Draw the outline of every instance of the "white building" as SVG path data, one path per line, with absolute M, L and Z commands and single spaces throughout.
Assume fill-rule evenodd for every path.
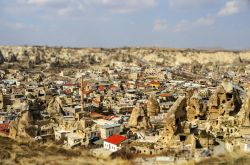
M 67 136 L 68 133 L 69 135 L 70 131 L 66 131 L 60 130 L 59 131 L 55 131 L 55 140 L 58 141 L 62 140 L 66 140 Z
M 68 147 L 74 147 L 74 146 L 83 144 L 83 139 L 84 139 L 83 135 L 78 134 L 74 133 L 71 133 L 67 135 L 67 143 Z
M 119 150 L 120 148 L 121 150 L 121 143 L 125 141 L 127 138 L 125 136 L 117 135 L 113 135 L 108 138 L 104 140 L 104 148 L 109 150 L 113 152 L 115 152 Z
M 104 139 L 111 136 L 115 134 L 119 134 L 121 131 L 121 125 L 119 124 L 106 124 L 102 126 L 101 125 L 100 131 L 102 140 L 103 139 Z

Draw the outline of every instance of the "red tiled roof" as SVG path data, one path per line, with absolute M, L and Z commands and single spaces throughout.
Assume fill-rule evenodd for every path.
M 95 112 L 91 112 L 90 116 L 94 118 L 100 118 L 104 116 L 100 114 Z
M 110 90 L 116 90 L 118 88 L 116 86 L 112 85 L 111 87 L 110 85 Z
M 105 89 L 105 87 L 103 86 L 99 86 L 98 89 L 100 91 L 104 91 Z
M 116 117 L 114 116 L 103 116 L 103 119 L 107 120 L 111 120 Z
M 9 124 L 0 124 L 0 131 L 4 131 L 8 129 L 9 129 Z
M 92 103 L 98 104 L 99 106 L 100 102 L 100 101 L 96 99 L 94 99 L 93 98 Z
M 156 81 L 155 82 L 154 80 L 149 83 L 151 84 L 155 84 L 160 85 L 160 82 Z
M 73 92 L 70 90 L 64 90 L 64 94 L 71 94 Z
M 168 93 L 163 93 L 159 95 L 161 96 L 159 97 L 168 97 L 172 95 Z
M 124 137 L 126 136 L 117 135 L 113 135 L 104 140 L 106 141 L 106 142 L 117 145 L 118 144 L 119 144 L 128 138 Z
M 62 86 L 70 86 L 68 87 L 73 86 L 79 86 L 79 84 L 73 84 L 67 83 L 69 84 L 65 84 Z
M 145 87 L 145 84 L 141 83 L 138 83 L 137 86 L 140 87 Z

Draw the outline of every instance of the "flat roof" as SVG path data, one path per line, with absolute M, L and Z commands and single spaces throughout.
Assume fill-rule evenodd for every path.
M 120 124 L 106 124 L 102 126 L 102 128 L 107 129 L 107 128 L 111 128 L 121 126 Z

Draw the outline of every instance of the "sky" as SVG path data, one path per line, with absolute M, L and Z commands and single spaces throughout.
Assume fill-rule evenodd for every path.
M 42 45 L 55 46 L 78 47 L 122 47 L 126 46 L 139 47 L 157 47 L 180 48 L 212 48 L 235 49 L 250 49 L 250 0 L 0 0 L 0 45 Z

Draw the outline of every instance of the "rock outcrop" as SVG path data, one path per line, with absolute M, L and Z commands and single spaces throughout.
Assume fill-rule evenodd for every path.
M 237 115 L 238 120 L 239 124 L 239 125 L 244 126 L 250 126 L 250 88 L 245 95 L 245 97 L 243 101 L 242 107 L 240 111 Z
M 25 110 L 21 112 L 21 116 L 18 118 L 11 122 L 10 127 L 10 136 L 13 138 L 31 138 L 36 136 L 38 131 L 38 126 L 37 128 L 34 124 L 33 116 L 32 114 L 29 110 Z
M 147 129 L 152 127 L 151 122 L 150 124 L 149 117 L 147 115 L 146 111 L 141 105 L 137 104 L 135 108 L 134 108 L 132 112 L 128 123 L 129 127 L 140 129 Z
M 4 101 L 3 94 L 0 90 L 0 110 L 4 108 Z
M 190 64 L 196 61 L 200 64 L 217 63 L 224 64 L 234 64 L 235 60 L 241 59 L 242 62 L 246 62 L 250 61 L 250 52 L 248 51 L 235 52 L 225 51 L 212 51 L 184 49 L 174 49 L 152 48 L 130 48 L 108 49 L 104 49 L 98 48 L 94 49 L 88 48 L 80 48 L 76 49 L 72 48 L 52 47 L 33 47 L 25 46 L 21 47 L 17 46 L 0 46 L 1 51 L 5 54 L 7 59 L 8 52 L 12 52 L 17 55 L 17 59 L 21 61 L 27 61 L 34 56 L 38 56 L 43 58 L 42 61 L 47 61 L 53 67 L 59 65 L 59 58 L 60 60 L 60 66 L 65 64 L 92 65 L 109 65 L 110 61 L 121 62 L 125 62 L 143 65 L 166 65 L 175 66 L 181 64 Z
M 0 49 L 0 64 L 3 64 L 5 60 L 5 59 Z
M 182 96 L 181 98 L 180 96 L 172 106 L 168 112 L 165 121 L 166 119 L 166 122 L 164 132 L 162 136 L 163 136 L 165 142 L 169 143 L 171 139 L 172 139 L 176 132 L 181 130 L 181 122 L 186 120 L 187 116 L 186 111 L 187 98 Z
M 48 106 L 47 111 L 48 113 L 51 117 L 63 115 L 64 113 L 62 109 L 61 102 L 61 100 L 57 97 L 53 97 L 49 103 Z
M 240 97 L 239 92 L 231 83 L 227 82 L 223 82 L 220 86 L 218 86 L 214 94 L 210 97 L 208 105 L 209 107 L 208 111 L 210 120 L 211 119 L 216 119 L 220 116 L 232 116 L 237 114 L 240 109 L 242 103 Z
M 18 61 L 16 55 L 14 53 L 10 52 L 9 51 L 8 58 L 8 62 L 17 62 Z
M 156 97 L 152 96 L 150 96 L 147 102 L 147 116 L 157 116 L 160 110 L 160 108 L 159 104 L 156 99 Z
M 193 122 L 192 121 L 200 119 L 200 117 L 206 118 L 205 117 L 206 113 L 206 109 L 205 106 L 202 101 L 202 97 L 197 93 L 195 94 L 189 99 L 188 100 L 188 101 L 186 109 L 187 113 L 187 117 L 188 121 L 189 121 Z

